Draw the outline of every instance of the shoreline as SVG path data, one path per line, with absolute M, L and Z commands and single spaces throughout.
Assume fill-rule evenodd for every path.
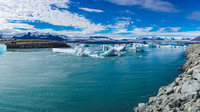
M 4 40 L 0 40 L 0 44 L 1 43 L 6 45 L 8 49 L 24 49 L 39 48 L 67 48 L 71 47 L 66 43 L 57 41 L 46 40 L 32 39 L 2 39 Z
M 135 112 L 173 112 L 188 111 L 197 112 L 195 111 L 200 111 L 200 44 L 191 44 L 187 49 L 185 56 L 187 60 L 185 64 L 182 67 L 182 71 L 183 69 L 184 73 L 180 74 L 172 83 L 167 86 L 161 86 L 156 97 L 150 97 L 148 102 L 146 104 L 144 103 L 140 103 L 139 102 L 138 107 L 133 108 Z

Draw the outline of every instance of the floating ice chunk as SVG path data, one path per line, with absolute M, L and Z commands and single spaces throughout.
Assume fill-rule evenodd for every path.
M 97 55 L 99 54 L 94 54 L 90 55 L 90 57 L 101 58 L 105 58 L 102 56 Z
M 121 56 L 123 54 L 121 53 L 116 50 L 112 48 L 112 49 L 109 50 L 105 52 L 100 54 L 100 56 Z
M 108 51 L 111 47 L 112 46 L 108 46 L 103 44 L 103 51 Z
M 87 53 L 85 53 L 82 47 L 77 47 L 79 46 L 75 47 L 75 54 L 78 56 L 88 56 Z
M 171 46 L 171 48 L 176 48 L 176 46 Z
M 83 49 L 78 46 L 76 46 L 74 50 L 75 50 L 75 54 L 76 54 L 82 50 Z
M 144 49 L 142 47 L 138 47 L 135 46 L 127 48 L 127 51 L 130 52 L 144 52 Z
M 184 44 L 184 48 L 187 48 L 189 46 L 185 45 Z
M 147 44 L 145 44 L 144 47 L 149 47 L 149 45 Z
M 151 48 L 155 48 L 157 46 L 151 43 L 147 45 L 149 46 L 147 47 Z
M 123 44 L 122 46 L 118 45 L 115 45 L 114 49 L 120 52 L 121 51 L 125 51 L 126 49 L 126 48 Z
M 144 52 L 144 49 L 141 47 L 136 47 L 135 51 L 138 52 Z
M 87 47 L 86 44 L 80 44 L 80 47 Z
M 129 52 L 135 52 L 136 46 L 131 46 L 133 47 L 128 47 L 127 50 Z
M 87 56 L 88 56 L 85 52 L 81 51 L 79 52 L 75 55 L 80 56 L 86 57 Z
M 156 45 L 157 48 L 161 48 L 161 46 L 160 45 Z
M 169 48 L 173 46 L 170 45 L 162 45 L 161 48 Z
M 75 52 L 75 50 L 71 49 L 64 49 L 56 48 L 51 49 L 53 50 L 53 52 L 57 53 L 61 53 L 74 54 Z
M 82 51 L 87 55 L 92 55 L 94 53 L 89 49 L 87 47 L 85 51 Z
M 7 46 L 3 44 L 0 44 L 0 54 L 5 54 L 7 49 Z

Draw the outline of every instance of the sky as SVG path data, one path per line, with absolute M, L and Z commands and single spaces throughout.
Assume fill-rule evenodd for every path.
M 199 6 L 200 2 L 199 0 L 0 0 L 0 32 L 6 37 L 17 35 L 29 32 L 49 33 L 55 35 L 65 35 L 71 37 L 78 37 L 101 36 L 105 36 L 113 38 L 125 38 L 146 37 L 150 36 L 159 37 L 195 37 L 200 36 L 200 10 Z

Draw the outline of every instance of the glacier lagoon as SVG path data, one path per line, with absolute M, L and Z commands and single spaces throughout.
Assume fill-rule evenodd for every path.
M 147 102 L 149 97 L 156 95 L 160 86 L 165 86 L 172 82 L 177 75 L 181 73 L 180 68 L 186 61 L 184 56 L 186 48 L 167 48 L 145 48 L 145 52 L 137 52 L 127 53 L 120 57 L 108 57 L 102 58 L 82 57 L 61 53 L 53 53 L 51 49 L 32 49 L 10 50 L 5 54 L 0 56 L 0 76 L 1 74 L 0 83 L 0 111 L 32 111 L 36 112 L 41 111 L 55 111 L 78 112 L 132 112 L 133 108 L 140 102 Z

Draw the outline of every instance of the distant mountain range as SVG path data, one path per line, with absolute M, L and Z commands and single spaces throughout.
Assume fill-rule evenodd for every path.
M 197 37 L 191 40 L 192 41 L 200 41 L 200 36 Z
M 48 33 L 44 33 L 42 34 L 38 32 L 29 32 L 25 34 L 18 34 L 15 36 L 13 36 L 13 38 L 18 39 L 35 39 L 52 40 L 64 42 L 85 43 L 100 43 L 98 44 L 106 43 L 110 44 L 115 43 L 130 43 L 135 42 L 144 43 L 148 43 L 157 42 L 155 43 L 161 42 L 161 43 L 165 42 L 169 42 L 169 43 L 173 41 L 181 41 L 190 40 L 190 38 L 182 38 L 184 37 L 176 38 L 176 39 L 172 37 L 142 37 L 126 39 L 113 39 L 108 37 L 100 36 L 82 37 L 70 37 L 63 35 L 55 35 Z M 200 36 L 196 38 L 191 41 L 200 41 Z M 0 33 L 0 38 L 3 38 L 2 33 Z
M 61 36 L 55 36 L 51 34 L 48 33 L 44 34 L 34 33 L 28 32 L 28 33 L 22 36 L 16 37 L 18 36 L 13 36 L 13 38 L 18 39 L 36 39 L 51 40 L 62 41 L 65 39 Z

